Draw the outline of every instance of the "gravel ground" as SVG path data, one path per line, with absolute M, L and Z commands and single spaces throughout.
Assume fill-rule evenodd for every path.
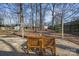
M 24 51 L 22 49 L 23 46 L 26 41 L 26 39 L 22 39 L 22 38 L 17 36 L 15 37 L 3 37 L 7 35 L 2 35 L 4 36 L 0 36 L 0 55 L 2 56 L 6 56 L 4 55 L 9 56 L 16 56 L 21 55 L 21 56 L 25 55 Z M 69 41 L 58 39 L 56 39 L 56 52 L 57 56 L 78 56 L 79 54 L 79 45 L 73 43 Z
M 23 46 L 22 46 L 26 41 L 26 39 L 23 39 L 20 37 L 15 36 L 17 37 L 6 37 L 0 36 L 0 55 L 9 55 L 7 56 L 12 55 L 10 56 L 15 55 L 15 56 L 18 55 L 25 55 L 24 51 L 22 49 Z M 5 36 L 5 35 L 4 34 L 4 36 Z
M 72 42 L 60 39 L 56 39 L 56 51 L 58 56 L 78 56 L 79 54 L 79 45 L 72 43 Z

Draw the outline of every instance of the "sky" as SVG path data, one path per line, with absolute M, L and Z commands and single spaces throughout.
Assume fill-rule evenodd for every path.
M 18 23 L 18 14 L 15 13 L 17 12 L 18 8 L 17 6 L 18 6 L 18 4 L 11 4 L 11 3 L 7 3 L 5 4 L 5 3 L 4 4 L 3 3 L 0 3 L 0 16 L 3 17 L 4 20 L 4 22 L 3 22 L 4 24 L 17 24 Z M 79 4 L 67 4 L 67 5 L 65 4 L 66 6 L 64 6 L 64 8 L 62 8 L 63 7 L 63 4 L 56 4 L 56 6 L 55 6 L 55 13 L 54 14 L 56 14 L 56 13 L 61 13 L 61 10 L 64 10 L 64 12 L 65 14 L 64 14 L 64 22 L 68 22 L 71 21 L 71 19 L 72 17 L 79 16 Z M 47 4 L 42 4 L 42 7 L 43 9 L 42 10 L 43 11 L 42 14 L 44 14 L 44 9 L 46 5 L 47 5 L 47 8 L 45 13 L 45 21 L 44 21 L 45 23 L 50 23 L 52 19 L 52 11 L 51 11 L 53 8 L 52 8 L 52 4 L 49 4 L 48 6 Z M 30 19 L 30 12 L 31 12 L 31 9 L 30 9 L 30 4 L 23 4 L 23 14 L 24 14 L 24 22 L 25 24 L 28 24 Z M 33 10 L 32 11 L 35 12 L 35 4 L 33 4 Z M 74 11 L 78 11 L 73 14 L 73 12 L 72 12 L 74 10 Z M 39 4 L 38 4 L 38 10 L 41 10 L 39 9 Z M 35 20 L 35 13 L 34 13 L 34 18 L 33 18 Z M 39 15 L 38 15 L 38 19 L 39 19 Z M 70 16 L 72 14 L 72 16 Z M 68 17 L 69 15 L 70 17 Z M 72 7 L 70 8 L 70 7 Z M 72 10 L 72 11 L 71 11 Z M 66 13 L 65 12 L 66 12 Z

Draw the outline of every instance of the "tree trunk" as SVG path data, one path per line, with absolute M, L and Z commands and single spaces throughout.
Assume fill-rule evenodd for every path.
M 36 2 L 36 16 L 35 27 L 35 31 L 37 31 L 38 24 L 37 23 L 37 14 L 38 10 L 37 6 L 38 7 Z
M 54 12 L 55 4 L 53 4 L 53 8 L 52 15 L 52 24 L 54 30 Z
M 19 5 L 20 7 L 20 28 L 22 29 L 20 29 L 22 33 L 22 38 L 24 38 L 24 23 L 23 14 L 23 10 L 21 2 Z
M 42 4 L 40 2 L 40 30 L 42 30 Z
M 30 6 L 31 10 L 31 29 L 34 30 L 34 26 L 33 15 L 33 4 L 31 2 Z
M 62 40 L 64 37 L 64 16 L 62 15 L 64 15 L 62 10 L 61 22 L 62 32 Z

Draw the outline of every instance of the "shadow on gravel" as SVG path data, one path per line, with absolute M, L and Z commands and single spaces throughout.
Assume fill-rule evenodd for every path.
M 2 42 L 11 48 L 12 50 L 17 52 L 16 48 L 6 41 L 2 39 L 0 39 L 1 43 Z
M 0 51 L 0 56 L 24 56 L 25 54 L 26 53 L 21 53 L 16 50 L 16 48 L 6 41 L 1 39 L 0 38 L 1 43 L 2 41 L 4 45 L 5 44 L 11 48 L 13 50 L 9 52 L 10 51 Z
M 68 50 L 76 53 L 79 54 L 79 48 L 74 48 L 69 46 L 58 44 L 56 44 L 56 46 L 62 49 Z
M 26 54 L 24 53 L 11 51 L 0 51 L 0 56 L 26 56 Z

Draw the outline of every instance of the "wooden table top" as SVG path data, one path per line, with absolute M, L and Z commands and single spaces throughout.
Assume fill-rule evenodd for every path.
M 24 37 L 29 38 L 33 38 L 34 40 L 34 38 L 38 39 L 47 37 L 54 38 L 54 36 L 42 34 L 43 33 L 32 33 L 26 32 L 28 33 L 24 33 Z M 15 34 L 22 37 L 22 33 L 20 32 L 16 32 Z

